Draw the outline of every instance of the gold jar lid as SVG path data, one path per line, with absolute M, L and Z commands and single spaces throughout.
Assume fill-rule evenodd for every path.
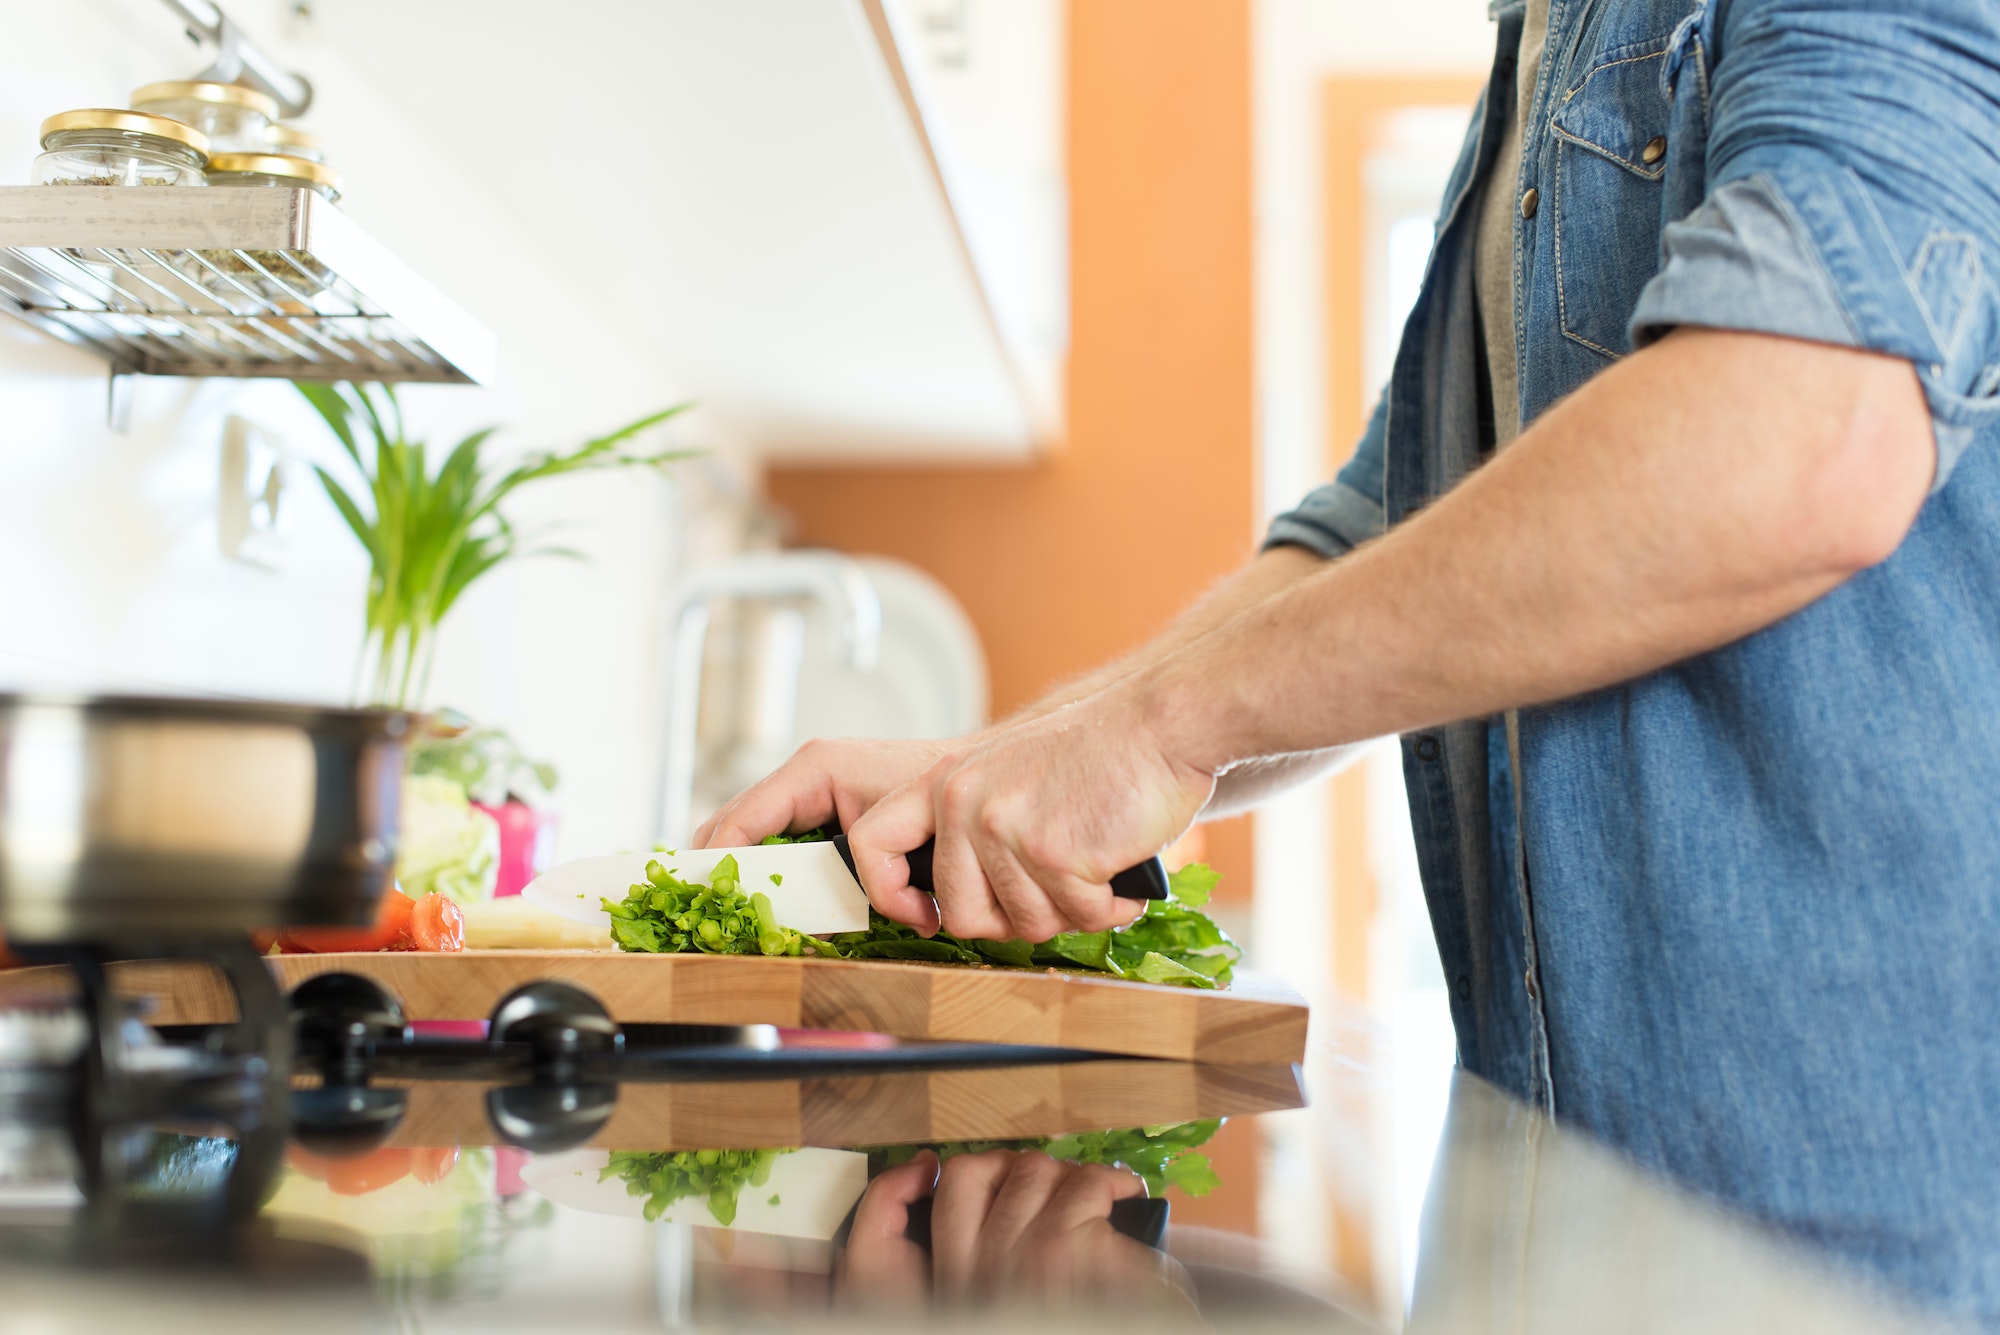
M 199 130 L 171 118 L 123 109 L 91 108 L 59 113 L 46 119 L 40 128 L 42 146 L 46 148 L 52 135 L 71 130 L 109 130 L 151 135 L 185 145 L 206 158 L 209 150 L 209 139 Z
M 267 132 L 267 138 L 270 143 L 281 150 L 302 149 L 317 151 L 323 147 L 321 139 L 317 134 L 288 124 L 273 123 Z
M 232 153 L 213 154 L 208 169 L 211 174 L 233 173 L 251 173 L 297 180 L 306 185 L 328 188 L 337 194 L 341 190 L 342 176 L 328 165 L 295 156 L 276 154 Z
M 266 93 L 239 84 L 194 80 L 155 82 L 134 90 L 130 98 L 135 107 L 160 102 L 191 101 L 246 108 L 260 113 L 270 120 L 276 120 L 280 113 L 279 103 Z

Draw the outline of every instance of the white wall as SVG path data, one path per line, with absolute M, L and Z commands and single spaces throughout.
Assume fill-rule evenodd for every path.
M 1326 446 L 1324 422 L 1323 243 L 1319 94 L 1324 79 L 1339 74 L 1485 73 L 1492 60 L 1493 29 L 1482 0 L 1257 0 L 1254 13 L 1255 108 L 1256 300 L 1261 461 L 1266 513 L 1278 514 L 1323 477 Z
M 306 459 L 333 462 L 336 451 L 287 385 L 252 381 L 139 379 L 129 435 L 106 429 L 103 364 L 0 316 L 0 689 L 39 686 L 205 692 L 345 703 L 359 638 L 364 559 L 321 495 L 301 491 L 286 566 L 276 574 L 230 563 L 218 554 L 214 516 L 222 418 L 238 412 L 276 431 Z M 591 557 L 589 565 L 543 560 L 499 572 L 468 596 L 447 627 L 431 697 L 501 725 L 562 768 L 562 846 L 573 854 L 635 845 L 650 837 L 660 730 L 660 601 L 687 532 L 680 511 L 714 506 L 703 473 L 736 473 L 737 450 L 697 418 L 666 439 L 714 448 L 715 461 L 683 470 L 676 485 L 633 474 L 557 481 L 516 508 L 516 518 L 578 520 L 565 539 Z M 441 442 L 491 421 L 509 424 L 499 450 L 574 441 L 680 398 L 673 371 L 641 357 L 609 294 L 588 295 L 514 227 L 485 184 L 455 169 L 452 142 L 395 114 L 367 73 L 321 42 L 277 0 L 233 0 L 230 13 L 318 90 L 306 124 L 323 135 L 349 186 L 343 208 L 499 334 L 501 371 L 490 388 L 412 387 L 405 398 L 415 428 Z M 158 0 L 0 1 L 0 184 L 26 182 L 41 118 L 73 106 L 120 105 L 137 84 L 191 73 L 206 63 Z

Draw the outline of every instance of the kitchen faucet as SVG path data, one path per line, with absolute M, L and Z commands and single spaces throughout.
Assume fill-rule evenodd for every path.
M 719 599 L 804 599 L 825 607 L 834 620 L 843 663 L 856 672 L 874 668 L 880 646 L 881 612 L 876 592 L 864 569 L 850 557 L 823 549 L 749 554 L 730 558 L 691 572 L 678 588 L 671 604 L 672 642 L 659 837 L 671 847 L 688 836 L 693 794 L 703 662 L 712 604 Z M 789 689 L 796 694 L 798 662 L 792 659 Z

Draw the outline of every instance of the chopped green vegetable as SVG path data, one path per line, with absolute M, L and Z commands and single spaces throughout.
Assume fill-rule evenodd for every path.
M 768 896 L 761 892 L 743 895 L 739 867 L 733 857 L 725 857 L 714 867 L 707 885 L 685 880 L 656 860 L 647 863 L 646 880 L 632 886 L 623 901 L 602 900 L 611 921 L 612 938 L 623 951 L 655 953 L 760 954 L 770 956 L 800 956 L 808 949 L 828 954 L 819 943 L 776 922 Z
M 628 1195 L 648 1197 L 642 1211 L 647 1221 L 656 1221 L 678 1200 L 705 1197 L 709 1214 L 724 1226 L 734 1222 L 739 1196 L 744 1187 L 760 1187 L 768 1181 L 773 1161 L 791 1149 L 765 1149 L 757 1150 L 709 1150 L 657 1153 L 613 1151 L 598 1181 L 624 1180 Z
M 906 1162 L 928 1147 L 945 1160 L 959 1154 L 1000 1150 L 1040 1152 L 1066 1162 L 1122 1165 L 1141 1176 L 1153 1196 L 1172 1186 L 1191 1196 L 1203 1196 L 1221 1184 L 1207 1156 L 1197 1151 L 1220 1130 L 1221 1118 L 1170 1125 L 1124 1129 L 1015 1140 L 964 1141 L 888 1147 L 871 1152 L 871 1170 L 879 1156 L 883 1168 Z
M 767 1199 L 767 1206 L 776 1207 L 781 1204 L 780 1194 L 774 1193 Z
M 771 873 L 769 879 L 774 886 L 782 886 L 783 878 L 781 874 L 777 873 Z
M 1090 970 L 1139 981 L 1213 989 L 1227 985 L 1242 951 L 1198 906 L 1206 903 L 1220 876 L 1205 864 L 1188 864 L 1169 877 L 1170 899 L 1149 902 L 1142 917 L 1124 927 L 1097 933 L 1063 933 L 1047 942 L 965 940 L 940 932 L 929 938 L 871 911 L 869 927 L 819 940 L 782 926 L 775 919 L 768 897 L 760 892 L 743 899 L 737 862 L 729 856 L 717 864 L 708 887 L 685 881 L 657 862 L 648 863 L 646 882 L 633 886 L 621 905 L 605 900 L 615 942 L 626 951 L 802 956 L 808 951 L 827 957 Z M 824 830 L 765 837 L 763 845 L 817 842 L 829 837 Z

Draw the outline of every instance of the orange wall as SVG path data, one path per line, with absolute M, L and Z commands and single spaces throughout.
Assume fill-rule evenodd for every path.
M 966 605 L 989 654 L 996 715 L 1013 710 L 1053 685 L 1143 641 L 1213 580 L 1247 559 L 1256 538 L 1255 465 L 1252 439 L 1250 0 L 1071 0 L 1068 21 L 1068 155 L 1071 198 L 1072 344 L 1068 375 L 1068 439 L 1044 461 L 1028 467 L 775 467 L 768 478 L 771 496 L 796 519 L 795 542 L 900 557 L 932 573 Z M 1249 888 L 1247 828 L 1237 821 L 1207 831 L 1207 851 L 1239 893 Z

